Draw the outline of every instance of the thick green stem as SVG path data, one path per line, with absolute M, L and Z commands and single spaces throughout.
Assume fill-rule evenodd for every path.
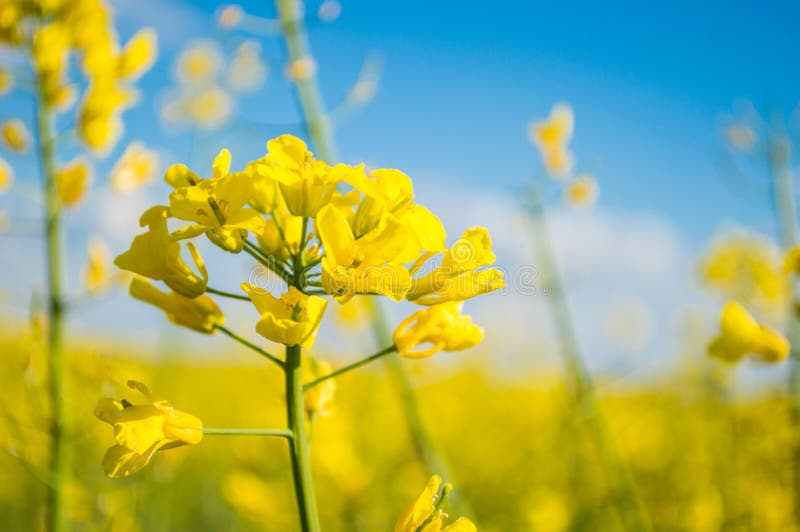
M 573 326 L 569 309 L 550 241 L 544 212 L 538 192 L 534 188 L 530 200 L 530 217 L 534 232 L 534 245 L 539 264 L 543 287 L 547 289 L 543 294 L 549 304 L 562 354 L 565 360 L 568 378 L 578 411 L 586 422 L 595 439 L 599 455 L 609 480 L 614 498 L 625 529 L 631 531 L 648 531 L 653 529 L 648 515 L 641 501 L 627 465 L 618 451 L 597 403 L 592 380 L 583 363 Z
M 45 226 L 47 294 L 48 329 L 47 340 L 47 356 L 49 380 L 49 392 L 52 408 L 50 428 L 51 441 L 50 448 L 50 469 L 52 480 L 48 487 L 46 521 L 47 530 L 60 531 L 66 528 L 66 508 L 64 497 L 69 468 L 65 396 L 65 367 L 63 345 L 63 316 L 64 306 L 62 290 L 60 204 L 55 187 L 54 176 L 54 143 L 51 130 L 52 115 L 45 104 L 43 87 L 39 81 L 36 110 L 36 127 L 45 199 Z
M 285 370 L 287 417 L 288 430 L 292 432 L 294 436 L 289 442 L 291 461 L 295 492 L 303 532 L 318 532 L 320 528 L 314 494 L 312 478 L 303 389 L 301 362 L 302 353 L 300 345 L 286 346 L 286 366 Z

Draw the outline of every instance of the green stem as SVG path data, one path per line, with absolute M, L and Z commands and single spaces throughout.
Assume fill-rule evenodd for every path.
M 245 242 L 243 250 L 249 254 L 258 262 L 280 277 L 285 282 L 288 284 L 291 282 L 291 276 L 286 272 L 269 257 L 263 254 L 258 247 L 248 241 Z
M 220 290 L 215 289 L 211 287 L 206 287 L 206 292 L 228 298 L 246 301 L 250 301 L 250 298 L 248 296 L 240 294 L 236 294 Z
M 530 218 L 533 226 L 535 251 L 538 258 L 544 286 L 550 291 L 543 293 L 550 306 L 550 310 L 567 368 L 567 374 L 577 407 L 595 439 L 599 455 L 610 482 L 613 496 L 626 531 L 651 531 L 652 527 L 649 517 L 641 500 L 626 463 L 619 453 L 598 405 L 591 376 L 584 366 L 575 334 L 567 301 L 552 249 L 543 208 L 538 191 L 534 187 L 530 199 Z
M 260 354 L 283 369 L 285 367 L 285 363 L 281 360 L 268 352 L 223 326 L 215 323 L 215 328 L 240 343 Z
M 61 262 L 61 234 L 60 205 L 54 183 L 54 156 L 55 144 L 52 138 L 51 125 L 52 116 L 44 101 L 44 91 L 41 80 L 37 80 L 36 124 L 41 168 L 44 183 L 45 211 L 46 270 L 48 291 L 47 306 L 49 325 L 47 339 L 47 346 L 49 381 L 49 393 L 52 404 L 50 431 L 51 438 L 50 451 L 52 482 L 48 487 L 46 525 L 47 530 L 58 532 L 66 529 L 65 488 L 68 480 L 69 466 L 65 396 L 65 365 L 63 347 L 63 306 Z
M 315 501 L 311 471 L 310 454 L 304 399 L 301 361 L 302 353 L 300 345 L 286 346 L 286 365 L 285 369 L 286 385 L 287 426 L 294 436 L 289 442 L 291 461 L 295 492 L 300 518 L 302 532 L 319 532 L 320 528 Z
M 272 436 L 285 438 L 290 440 L 293 438 L 293 434 L 290 430 L 276 429 L 254 429 L 232 428 L 203 428 L 203 435 L 234 435 L 257 436 Z
M 357 361 L 305 384 L 303 388 L 305 391 L 325 381 L 362 366 L 387 355 L 393 353 L 397 350 L 396 346 L 392 345 L 374 354 Z

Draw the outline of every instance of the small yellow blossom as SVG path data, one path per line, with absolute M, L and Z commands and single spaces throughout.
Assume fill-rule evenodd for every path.
M 157 54 L 157 33 L 151 28 L 145 28 L 136 33 L 127 43 L 121 53 L 118 59 L 117 74 L 121 79 L 131 80 L 139 77 L 152 66 L 155 61 Z
M 410 358 L 422 358 L 430 356 L 442 350 L 447 351 L 458 351 L 467 349 L 475 346 L 483 340 L 484 333 L 482 328 L 474 324 L 469 316 L 461 314 L 462 303 L 456 302 L 446 302 L 417 311 L 400 323 L 393 334 L 393 341 L 400 355 Z
M 555 177 L 565 176 L 571 171 L 573 164 L 573 158 L 568 149 L 568 145 L 573 133 L 574 125 L 574 116 L 571 107 L 565 104 L 557 104 L 552 110 L 549 117 L 546 121 L 538 122 L 531 125 L 529 132 L 531 139 L 539 149 L 546 169 L 549 174 Z
M 162 281 L 175 292 L 187 298 L 196 298 L 205 292 L 208 279 L 208 275 L 203 260 L 194 245 L 190 242 L 187 246 L 200 275 L 195 274 L 180 256 L 180 244 L 171 238 L 167 226 L 169 209 L 162 206 L 155 206 L 143 213 L 140 219 L 140 226 L 148 227 L 148 231 L 135 237 L 129 250 L 118 256 L 114 262 L 117 267 L 152 279 Z
M 90 294 L 98 294 L 105 290 L 110 284 L 112 277 L 110 270 L 111 258 L 111 253 L 107 244 L 102 239 L 94 238 L 89 241 L 88 248 L 88 257 L 82 271 L 83 282 L 86 289 Z
M 253 182 L 248 172 L 230 173 L 230 152 L 223 149 L 213 161 L 213 178 L 198 181 L 196 185 L 178 187 L 171 194 L 169 200 L 172 215 L 181 220 L 196 222 L 173 233 L 173 237 L 179 239 L 192 238 L 204 233 L 214 243 L 227 251 L 237 253 L 242 250 L 248 230 L 257 234 L 263 230 L 265 221 L 256 210 L 246 207 L 253 193 Z
M 312 78 L 316 74 L 317 68 L 316 61 L 310 57 L 303 57 L 291 61 L 287 66 L 286 71 L 286 75 L 291 81 L 298 82 L 306 81 Z
M 736 149 L 742 151 L 748 151 L 755 145 L 758 140 L 756 133 L 750 125 L 746 124 L 736 124 L 725 127 L 723 133 L 728 142 Z
M 346 219 L 340 210 L 332 205 L 327 205 L 320 210 L 315 221 L 320 240 L 325 250 L 325 255 L 322 259 L 322 283 L 324 290 L 343 302 L 358 293 L 386 295 L 397 301 L 401 300 L 410 288 L 411 282 L 408 270 L 395 262 L 406 247 L 410 235 L 408 229 L 397 220 L 393 215 L 385 214 L 379 226 L 360 239 L 356 239 Z
M 198 90 L 184 90 L 176 97 L 172 97 L 166 101 L 161 110 L 162 119 L 169 124 L 180 125 L 192 125 L 205 130 L 213 130 L 223 125 L 230 119 L 234 106 L 233 97 L 225 90 L 216 86 L 208 86 Z
M 14 181 L 15 177 L 13 169 L 4 159 L 0 158 L 0 195 L 6 193 L 11 187 Z
M 271 217 L 267 220 L 261 233 L 257 234 L 260 249 L 268 255 L 276 257 L 283 260 L 288 260 L 299 251 L 299 248 L 302 237 L 303 227 L 303 220 L 301 217 L 293 216 L 287 213 L 281 213 L 275 217 Z
M 331 201 L 338 183 L 343 180 L 352 172 L 351 168 L 341 164 L 332 167 L 323 161 L 315 159 L 302 140 L 291 135 L 283 135 L 267 142 L 268 156 L 256 167 L 259 173 L 270 176 L 278 182 L 288 209 L 294 216 L 315 217 L 320 209 Z
M 215 325 L 224 325 L 224 316 L 214 300 L 204 294 L 194 298 L 188 298 L 176 292 L 162 292 L 149 282 L 136 276 L 131 282 L 129 292 L 132 297 L 161 308 L 172 323 L 189 328 L 198 332 L 209 334 L 215 332 Z
M 496 268 L 482 269 L 478 268 L 494 264 L 495 256 L 491 249 L 491 239 L 487 230 L 481 227 L 474 227 L 466 230 L 460 239 L 444 254 L 440 266 L 419 278 L 412 279 L 412 288 L 406 296 L 408 300 L 421 305 L 433 305 L 449 301 L 460 301 L 503 288 L 505 284 L 502 272 Z
M 565 201 L 570 205 L 577 207 L 591 207 L 596 203 L 599 191 L 597 183 L 593 177 L 585 175 L 578 177 L 565 188 L 564 193 Z
M 263 289 L 244 282 L 241 287 L 248 296 L 260 314 L 260 318 L 256 326 L 256 331 L 267 339 L 289 346 L 300 345 L 308 350 L 312 347 L 327 304 L 325 299 L 304 294 L 292 286 L 278 298 Z
M 135 141 L 128 146 L 112 169 L 110 176 L 110 187 L 116 192 L 125 194 L 137 190 L 154 179 L 158 165 L 158 157 L 155 152 L 146 148 L 142 142 Z
M 13 76 L 10 71 L 7 70 L 0 67 L 0 95 L 4 95 L 11 91 L 14 85 L 14 80 Z
M 220 28 L 227 29 L 232 29 L 238 26 L 244 17 L 244 9 L 239 5 L 225 5 L 218 10 L 217 17 L 217 23 Z
M 759 323 L 738 302 L 730 301 L 725 305 L 720 316 L 720 332 L 711 342 L 708 347 L 709 355 L 728 362 L 737 362 L 748 355 L 763 362 L 773 363 L 783 361 L 789 354 L 790 346 L 785 337 L 770 327 Z
M 223 54 L 219 47 L 215 42 L 208 40 L 201 40 L 192 43 L 181 52 L 177 61 L 177 77 L 183 83 L 191 85 L 200 85 L 210 83 L 218 74 L 224 61 Z
M 453 487 L 449 484 L 445 483 L 440 493 L 441 477 L 437 475 L 433 475 L 416 501 L 405 510 L 395 525 L 394 532 L 476 532 L 478 528 L 468 519 L 463 517 L 459 518 L 451 524 L 443 527 L 443 521 L 449 516 L 441 510 L 442 504 Z
M 263 85 L 267 75 L 267 68 L 260 56 L 260 45 L 255 41 L 246 41 L 237 47 L 227 72 L 227 83 L 230 88 L 236 91 L 245 92 L 253 92 Z
M 54 173 L 54 182 L 56 192 L 61 202 L 64 206 L 71 207 L 76 205 L 81 202 L 91 185 L 92 179 L 91 165 L 84 158 L 78 158 L 64 166 L 57 169 Z
M 3 142 L 10 150 L 21 153 L 26 152 L 30 144 L 30 136 L 23 122 L 18 119 L 6 120 L 2 125 L 2 136 Z
M 318 415 L 327 415 L 332 412 L 335 392 L 336 389 L 335 380 L 331 378 L 324 381 L 307 390 L 304 395 L 306 413 Z M 304 356 L 302 363 L 302 371 L 304 384 L 310 382 L 329 374 L 333 371 L 331 365 L 326 361 L 318 360 L 308 356 Z
M 104 473 L 111 478 L 123 478 L 137 472 L 147 465 L 156 451 L 199 443 L 203 436 L 203 425 L 201 419 L 176 409 L 166 401 L 154 399 L 147 387 L 142 383 L 135 381 L 128 381 L 128 387 L 142 393 L 149 403 L 137 405 L 133 404 L 124 399 L 120 401 L 108 398 L 103 398 L 99 400 L 94 412 L 97 418 L 113 426 L 116 444 L 108 449 L 103 459 Z

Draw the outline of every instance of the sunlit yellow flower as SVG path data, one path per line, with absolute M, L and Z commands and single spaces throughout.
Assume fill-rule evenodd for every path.
M 217 76 L 224 61 L 222 52 L 219 47 L 215 42 L 208 40 L 202 40 L 192 43 L 183 50 L 177 60 L 177 77 L 183 83 L 191 85 L 200 85 L 209 83 Z
M 14 181 L 15 176 L 12 168 L 4 159 L 0 158 L 0 195 L 6 193 L 11 187 Z
M 176 188 L 170 196 L 169 201 L 172 215 L 179 219 L 196 222 L 173 233 L 173 237 L 179 239 L 192 238 L 205 233 L 212 242 L 226 250 L 235 253 L 242 250 L 248 231 L 252 231 L 257 234 L 263 230 L 265 221 L 256 210 L 246 207 L 253 194 L 253 185 L 251 177 L 248 172 L 229 173 L 230 165 L 230 152 L 222 149 L 215 159 L 213 165 L 213 178 L 201 180 L 195 185 Z
M 267 68 L 260 56 L 260 45 L 255 41 L 246 41 L 237 47 L 227 72 L 227 83 L 230 88 L 236 91 L 245 92 L 251 92 L 256 90 L 263 85 L 267 75 Z
M 110 186 L 115 192 L 128 193 L 136 190 L 154 179 L 158 165 L 158 157 L 155 152 L 146 148 L 142 142 L 135 141 L 128 146 L 112 169 L 110 176 Z
M 87 291 L 92 294 L 97 294 L 105 290 L 111 282 L 112 276 L 110 269 L 111 259 L 111 253 L 107 244 L 102 239 L 94 238 L 88 243 L 88 256 L 82 272 L 83 282 Z
M 259 173 L 270 176 L 278 182 L 289 211 L 296 216 L 314 217 L 320 209 L 331 201 L 337 184 L 352 172 L 351 168 L 341 164 L 332 167 L 323 161 L 315 159 L 302 140 L 291 135 L 283 135 L 267 142 L 268 155 L 257 167 Z
M 484 334 L 482 328 L 474 324 L 469 316 L 461 314 L 462 302 L 446 302 L 417 311 L 400 323 L 394 332 L 393 341 L 400 355 L 410 358 L 422 358 L 430 356 L 442 350 L 447 351 L 458 351 L 467 349 L 475 346 L 483 340 Z
M 309 349 L 313 346 L 319 326 L 327 304 L 325 299 L 315 296 L 306 295 L 292 286 L 278 298 L 274 297 L 267 290 L 243 282 L 242 288 L 251 300 L 261 316 L 256 326 L 256 331 L 267 339 L 289 346 L 294 345 L 300 345 L 304 348 Z
M 440 487 L 443 480 L 437 475 L 433 475 L 422 492 L 415 502 L 406 509 L 395 525 L 394 532 L 477 532 L 476 526 L 468 519 L 463 517 L 458 519 L 451 524 L 442 528 L 443 522 L 448 516 L 440 507 L 453 487 L 446 482 L 440 493 Z
M 244 11 L 242 7 L 238 5 L 225 5 L 218 10 L 217 17 L 217 22 L 218 26 L 224 29 L 230 29 L 234 28 L 240 24 L 244 16 Z
M 131 282 L 129 293 L 135 298 L 160 308 L 164 311 L 168 319 L 176 325 L 183 326 L 202 333 L 210 334 L 215 331 L 215 325 L 224 325 L 224 316 L 214 300 L 204 294 L 194 298 L 188 298 L 176 292 L 162 292 L 149 282 L 136 276 Z
M 317 68 L 316 61 L 310 57 L 302 57 L 292 61 L 287 65 L 286 72 L 286 76 L 291 80 L 295 82 L 305 81 L 311 78 L 316 74 Z
M 723 133 L 729 143 L 736 149 L 743 151 L 748 151 L 754 146 L 758 139 L 756 133 L 750 125 L 742 123 L 728 126 L 723 129 Z
M 268 158 L 262 158 L 249 162 L 245 171 L 250 174 L 253 185 L 253 192 L 250 201 L 250 205 L 263 214 L 270 214 L 274 212 L 279 212 L 285 210 L 285 204 L 278 183 L 268 170 L 269 166 Z
M 406 296 L 408 300 L 421 305 L 432 305 L 449 301 L 461 301 L 505 287 L 502 271 L 495 268 L 479 269 L 495 262 L 495 256 L 491 249 L 491 239 L 487 230 L 481 227 L 474 227 L 466 230 L 460 239 L 452 245 L 444 255 L 440 266 L 421 277 L 412 280 L 412 288 Z
M 91 185 L 92 179 L 91 165 L 84 158 L 79 158 L 57 169 L 54 173 L 54 182 L 56 192 L 62 204 L 68 207 L 74 206 L 81 202 L 85 195 Z
M 320 415 L 329 415 L 332 411 L 336 387 L 334 378 L 330 378 L 316 385 L 305 392 L 304 397 L 306 413 Z M 331 365 L 326 361 L 318 360 L 309 356 L 304 356 L 302 363 L 302 368 L 303 382 L 308 383 L 329 374 L 333 371 Z
M 78 112 L 77 131 L 82 141 L 91 149 L 98 152 L 106 152 L 115 144 L 122 134 L 123 126 L 120 114 L 124 109 L 135 103 L 137 96 L 136 91 L 121 83 L 113 76 L 107 74 L 93 78 L 86 92 Z
M 142 393 L 149 403 L 137 405 L 133 404 L 124 399 L 120 401 L 108 398 L 103 398 L 99 400 L 94 413 L 98 419 L 113 426 L 116 444 L 108 449 L 103 459 L 104 473 L 111 478 L 123 478 L 137 472 L 147 465 L 155 452 L 180 446 L 200 443 L 203 436 L 203 425 L 201 419 L 176 409 L 166 401 L 154 399 L 149 390 L 144 384 L 136 381 L 128 381 L 129 387 Z
M 557 104 L 553 108 L 549 117 L 546 121 L 538 122 L 531 125 L 529 132 L 531 139 L 538 147 L 546 169 L 551 176 L 564 176 L 570 172 L 573 164 L 573 159 L 568 149 L 568 144 L 572 137 L 574 125 L 574 116 L 571 107 L 565 104 Z
M 174 188 L 184 187 L 196 185 L 201 181 L 200 177 L 186 166 L 182 164 L 174 164 L 168 168 L 164 175 L 164 179 L 166 183 Z
M 410 288 L 410 275 L 404 267 L 394 262 L 407 246 L 407 241 L 410 236 L 408 229 L 392 215 L 385 214 L 379 226 L 360 239 L 356 239 L 347 221 L 341 211 L 332 205 L 327 205 L 320 210 L 315 221 L 317 233 L 325 250 L 325 255 L 322 260 L 322 283 L 324 290 L 344 302 L 357 293 L 386 295 L 398 301 L 402 299 Z
M 585 176 L 580 176 L 572 182 L 568 184 L 564 191 L 565 201 L 569 204 L 576 207 L 591 207 L 596 203 L 598 194 L 598 188 L 597 183 L 593 177 L 587 175 Z
M 7 70 L 0 67 L 0 95 L 4 95 L 11 91 L 14 85 L 14 79 L 12 74 Z
M 720 332 L 709 345 L 708 350 L 710 355 L 728 362 L 737 362 L 747 355 L 763 362 L 780 362 L 788 356 L 790 348 L 789 342 L 778 332 L 766 325 L 760 324 L 738 302 L 730 301 L 725 305 L 720 316 Z
M 288 260 L 298 252 L 303 234 L 303 220 L 301 217 L 293 216 L 287 213 L 281 213 L 275 217 L 271 217 L 267 220 L 261 233 L 257 234 L 260 249 L 270 256 L 273 256 L 283 260 Z
M 17 118 L 5 121 L 2 125 L 2 135 L 3 143 L 11 150 L 21 153 L 27 151 L 30 143 L 30 136 L 23 122 Z
M 200 254 L 192 243 L 186 244 L 200 275 L 195 274 L 180 256 L 180 244 L 171 238 L 167 226 L 169 211 L 167 207 L 156 206 L 147 210 L 140 218 L 140 226 L 148 227 L 148 231 L 135 237 L 129 250 L 118 256 L 113 263 L 118 267 L 154 280 L 163 281 L 166 285 L 179 294 L 188 298 L 195 298 L 205 292 L 208 279 L 206 268 Z
M 121 79 L 129 80 L 138 78 L 152 66 L 155 61 L 158 52 L 157 39 L 157 33 L 151 28 L 145 28 L 136 33 L 127 43 L 121 53 L 118 59 L 117 74 Z

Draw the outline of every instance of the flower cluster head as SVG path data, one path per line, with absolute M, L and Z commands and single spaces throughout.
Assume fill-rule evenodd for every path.
M 116 266 L 167 285 L 173 293 L 165 294 L 140 278 L 130 288 L 135 296 L 163 308 L 172 321 L 203 332 L 212 332 L 223 317 L 206 293 L 209 277 L 203 262 L 192 241 L 185 244 L 196 266 L 191 269 L 181 256 L 181 242 L 204 236 L 214 245 L 232 254 L 247 253 L 288 286 L 280 295 L 249 281 L 240 286 L 260 314 L 255 329 L 264 338 L 286 345 L 312 346 L 327 305 L 326 294 L 341 304 L 358 295 L 381 296 L 431 307 L 404 322 L 395 337 L 402 355 L 425 356 L 439 350 L 461 350 L 476 344 L 482 339 L 482 330 L 460 313 L 460 302 L 504 287 L 503 273 L 492 266 L 495 259 L 488 230 L 477 226 L 469 229 L 448 248 L 443 224 L 432 212 L 415 202 L 412 180 L 398 169 L 366 170 L 363 165 L 330 164 L 315 158 L 302 140 L 287 134 L 267 142 L 267 154 L 234 171 L 229 150 L 223 150 L 215 157 L 210 176 L 204 178 L 182 164 L 174 165 L 165 172 L 165 181 L 174 188 L 167 205 L 153 207 L 143 214 L 139 223 L 148 230 L 135 238 L 129 250 L 116 258 Z M 422 350 L 417 346 L 427 343 L 433 347 Z
M 146 404 L 133 404 L 124 399 L 118 400 L 107 398 L 100 399 L 95 409 L 95 417 L 113 426 L 115 444 L 108 449 L 103 459 L 103 467 L 106 475 L 112 478 L 122 478 L 137 472 L 147 465 L 156 451 L 187 445 L 200 443 L 203 436 L 203 422 L 194 416 L 177 410 L 166 401 L 154 399 L 148 388 L 140 382 L 131 380 L 127 383 L 130 388 L 140 392 L 147 400 Z
M 394 532 L 476 532 L 478 528 L 468 519 L 462 516 L 448 525 L 443 525 L 448 516 L 442 509 L 443 504 L 452 488 L 452 484 L 446 483 L 442 487 L 442 480 L 440 476 L 434 475 L 429 480 L 424 489 L 415 502 L 407 508 L 396 523 Z
M 742 305 L 734 301 L 730 301 L 724 307 L 721 313 L 719 322 L 720 332 L 709 344 L 708 351 L 711 356 L 727 362 L 735 363 L 748 355 L 757 360 L 769 363 L 781 362 L 789 355 L 790 345 L 784 336 L 767 325 L 759 323 Z

